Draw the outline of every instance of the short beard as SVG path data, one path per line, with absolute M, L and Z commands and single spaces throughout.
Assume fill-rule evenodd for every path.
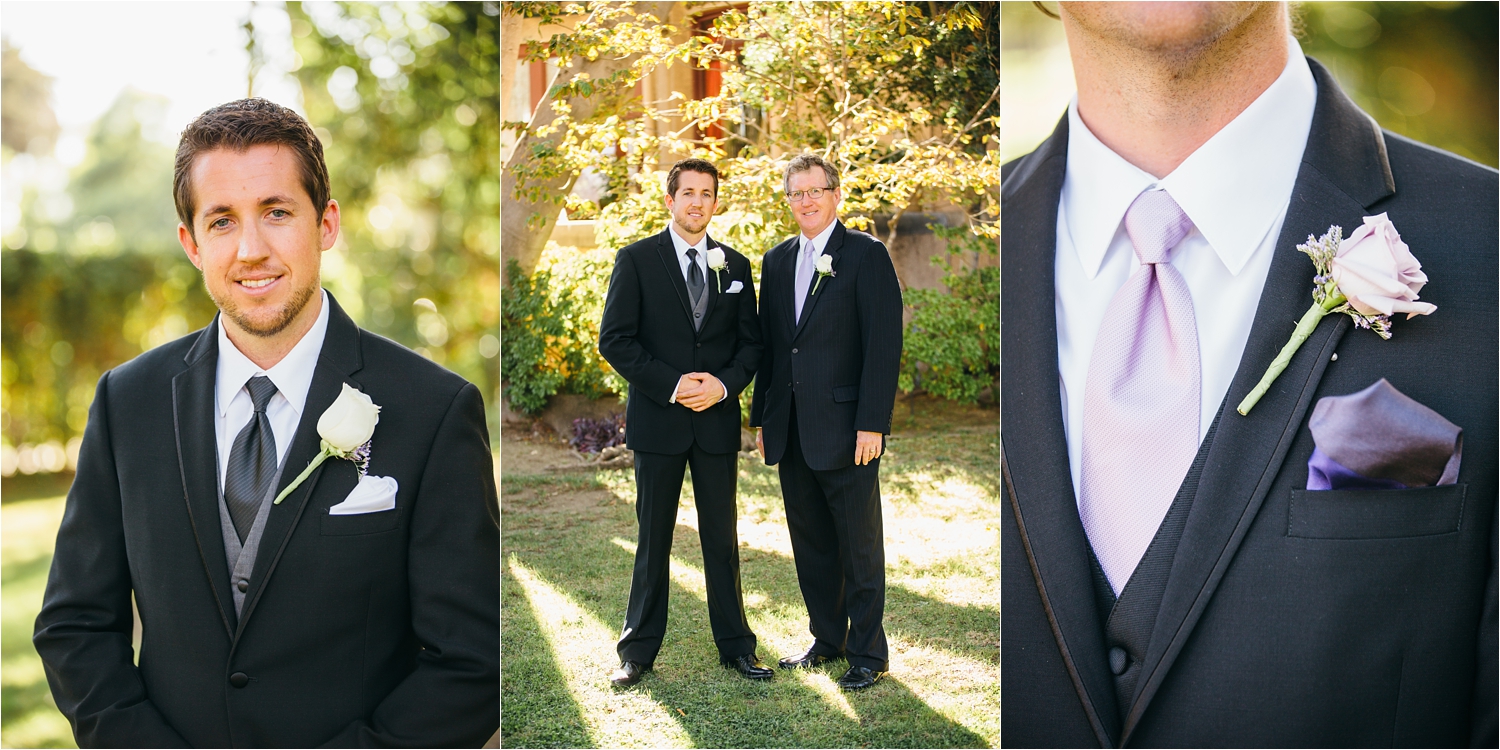
M 312 285 L 295 292 L 279 316 L 266 325 L 258 325 L 253 322 L 230 300 L 220 300 L 209 290 L 210 296 L 219 308 L 222 314 L 235 323 L 237 327 L 249 334 L 263 338 L 269 338 L 282 332 L 290 325 L 307 305 L 319 285 Z
M 709 224 L 709 220 L 705 219 L 701 228 L 697 230 L 693 230 L 689 227 L 687 225 L 685 221 L 680 221 L 673 217 L 673 224 L 680 230 L 680 234 L 693 234 L 706 231 Z

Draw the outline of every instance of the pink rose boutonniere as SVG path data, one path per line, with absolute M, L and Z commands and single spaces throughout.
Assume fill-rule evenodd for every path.
M 1419 263 L 1386 215 L 1368 216 L 1346 241 L 1339 226 L 1331 226 L 1326 234 L 1316 239 L 1309 235 L 1307 243 L 1296 247 L 1312 259 L 1316 269 L 1313 293 L 1314 303 L 1298 323 L 1291 338 L 1273 361 L 1260 381 L 1236 409 L 1242 415 L 1247 415 L 1289 363 L 1292 356 L 1311 334 L 1323 316 L 1333 313 L 1349 314 L 1357 327 L 1372 330 L 1383 339 L 1391 338 L 1391 315 L 1406 313 L 1408 318 L 1433 313 L 1437 306 L 1418 301 L 1418 293 L 1428 280 Z

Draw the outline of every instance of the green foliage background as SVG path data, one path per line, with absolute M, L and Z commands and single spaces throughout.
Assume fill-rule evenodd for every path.
M 420 351 L 477 384 L 493 408 L 499 389 L 498 110 L 498 4 L 287 3 L 305 112 L 324 141 L 333 195 L 343 210 L 341 245 L 324 256 L 323 282 L 360 325 Z M 8 445 L 70 440 L 81 434 L 99 374 L 150 348 L 209 324 L 215 309 L 175 239 L 176 218 L 171 199 L 172 148 L 146 136 L 165 113 L 166 102 L 128 89 L 93 127 L 84 161 L 69 174 L 70 217 L 55 222 L 31 192 L 21 197 L 22 221 L 0 254 L 0 379 L 5 403 L 0 429 Z M 4 110 L 8 130 L 14 116 L 45 124 L 47 115 L 20 95 L 46 84 L 7 51 Z M 33 142 L 50 148 L 44 127 L 30 129 L 25 143 L 6 138 L 3 159 L 17 159 Z M 491 430 L 498 430 L 497 409 L 491 409 Z

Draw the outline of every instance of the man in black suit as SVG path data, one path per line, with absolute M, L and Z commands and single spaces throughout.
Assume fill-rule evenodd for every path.
M 498 509 L 481 396 L 474 386 L 393 342 L 359 329 L 320 286 L 319 259 L 338 237 L 339 221 L 318 138 L 298 114 L 264 100 L 250 98 L 210 109 L 187 127 L 179 145 L 175 178 L 180 240 L 221 312 L 207 328 L 152 350 L 106 373 L 98 383 L 34 638 L 56 702 L 83 747 L 416 746 L 481 745 L 498 727 Z M 330 458 L 284 493 L 320 452 L 320 441 L 365 440 L 357 461 Z M 132 654 L 132 597 L 141 622 L 141 653 Z
M 778 465 L 799 582 L 815 641 L 804 653 L 779 660 L 782 668 L 811 668 L 846 656 L 849 667 L 838 683 L 844 690 L 868 689 L 888 670 L 888 649 L 882 624 L 884 600 L 884 554 L 878 471 L 886 433 L 890 431 L 902 345 L 901 290 L 886 246 L 867 234 L 847 230 L 835 214 L 841 197 L 838 171 L 816 154 L 794 157 L 785 170 L 784 190 L 801 234 L 776 246 L 764 257 L 762 329 L 766 348 L 761 373 L 755 383 L 751 417 L 762 456 L 769 465 Z
M 684 470 L 691 467 L 711 626 L 721 662 L 749 679 L 769 679 L 773 675 L 756 656 L 756 638 L 746 619 L 740 586 L 736 499 L 740 420 L 738 394 L 749 384 L 760 362 L 762 349 L 749 261 L 731 248 L 708 237 L 707 227 L 717 205 L 719 174 L 712 163 L 696 158 L 676 163 L 669 172 L 665 204 L 672 217 L 668 229 L 623 248 L 617 255 L 600 327 L 599 352 L 629 383 L 626 412 L 626 444 L 634 453 L 639 533 L 626 619 L 617 650 L 622 663 L 610 679 L 617 686 L 635 685 L 653 665 L 666 630 L 670 555 Z
M 1002 470 L 1008 506 L 1002 533 L 1002 742 L 1007 746 L 1495 746 L 1497 697 L 1496 558 L 1496 172 L 1385 131 L 1350 101 L 1323 67 L 1299 54 L 1284 4 L 1062 4 L 1079 87 L 1077 100 L 1047 142 L 1003 169 L 1003 361 Z M 1203 395 L 1177 485 L 1159 499 L 1136 492 L 1137 514 L 1161 500 L 1135 562 L 1117 566 L 1120 524 L 1091 524 L 1090 456 L 1100 449 L 1124 451 L 1143 474 L 1159 467 L 1167 447 L 1149 436 L 1129 445 L 1090 445 L 1096 379 L 1082 355 L 1106 324 L 1080 295 L 1113 274 L 1115 286 L 1152 265 L 1192 289 Z M 1314 264 L 1296 246 L 1336 225 L 1348 235 L 1381 213 L 1395 226 L 1430 281 L 1419 293 L 1433 314 L 1394 321 L 1389 341 L 1335 313 L 1321 320 L 1259 403 L 1242 416 L 1238 409 L 1312 302 Z M 1338 440 L 1395 441 L 1388 424 L 1313 435 L 1328 398 L 1359 393 L 1382 380 L 1463 430 L 1456 482 L 1382 490 L 1313 488 L 1314 450 Z M 1131 260 L 1148 242 L 1133 214 L 1137 197 L 1169 193 L 1190 223 L 1169 241 L 1170 261 Z

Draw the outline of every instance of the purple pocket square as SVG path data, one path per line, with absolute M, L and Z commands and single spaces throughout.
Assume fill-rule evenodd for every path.
M 1308 465 L 1307 490 L 1356 489 L 1396 489 L 1452 484 L 1456 482 L 1462 452 L 1462 430 L 1438 413 L 1402 393 L 1383 378 L 1360 392 L 1319 399 L 1308 422 L 1316 446 Z

